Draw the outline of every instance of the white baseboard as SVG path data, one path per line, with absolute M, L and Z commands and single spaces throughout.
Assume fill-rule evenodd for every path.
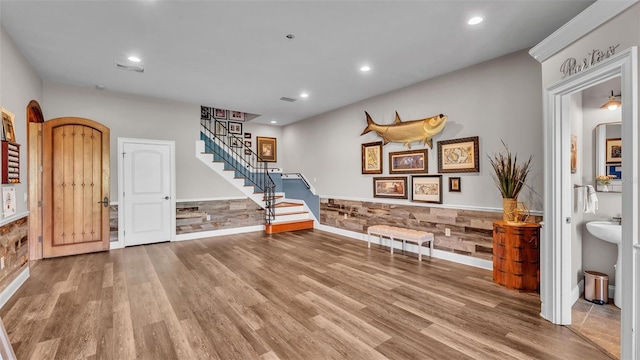
M 232 228 L 199 232 L 183 234 L 176 235 L 175 241 L 181 241 L 199 239 L 210 237 L 229 235 L 244 233 L 260 231 L 264 231 L 265 229 L 264 225 L 256 225 L 254 226 L 245 227 L 239 228 Z
M 442 259 L 466 265 L 489 270 L 493 270 L 493 265 L 492 261 L 480 259 L 445 251 L 434 249 L 433 257 Z M 346 230 L 324 225 L 319 225 L 316 227 L 320 230 L 344 236 L 367 242 L 367 234 Z M 405 250 L 418 254 L 418 245 L 407 242 Z M 402 241 L 394 241 L 394 249 L 402 249 Z M 372 243 L 380 244 L 380 238 L 376 236 L 372 236 Z M 389 240 L 385 238 L 383 245 L 389 246 Z M 429 250 L 422 248 L 423 255 L 428 254 Z
M 29 277 L 30 275 L 29 267 L 27 265 L 20 273 L 0 294 L 0 308 L 2 308 L 6 303 L 15 293 Z
M 574 304 L 580 297 L 584 292 L 584 279 L 582 279 L 572 290 L 572 294 L 571 303 Z

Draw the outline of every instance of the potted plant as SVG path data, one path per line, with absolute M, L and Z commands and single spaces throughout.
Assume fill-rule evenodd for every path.
M 531 171 L 533 155 L 529 156 L 528 160 L 518 165 L 517 154 L 513 155 L 503 141 L 501 141 L 507 153 L 498 153 L 488 157 L 494 171 L 492 177 L 503 198 L 503 221 L 513 221 L 515 217 L 517 202 L 517 198 L 524 185 L 528 175 Z

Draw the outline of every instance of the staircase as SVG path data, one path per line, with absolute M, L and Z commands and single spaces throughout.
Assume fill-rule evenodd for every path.
M 314 225 L 314 217 L 303 200 L 286 199 L 282 187 L 279 173 L 267 167 L 267 162 L 262 161 L 254 151 L 244 145 L 241 135 L 230 134 L 225 126 L 219 123 L 215 130 L 210 129 L 211 121 L 207 120 L 201 120 L 201 140 L 196 143 L 196 156 L 209 167 L 241 191 L 257 204 L 265 210 L 265 232 L 269 234 L 306 229 L 312 229 Z

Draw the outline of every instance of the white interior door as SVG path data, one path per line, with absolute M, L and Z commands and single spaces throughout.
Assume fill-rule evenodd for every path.
M 122 180 L 120 195 L 123 199 L 119 217 L 122 228 L 121 234 L 124 240 L 124 246 L 146 244 L 173 240 L 175 232 L 175 204 L 174 195 L 175 191 L 174 156 L 174 142 L 132 139 L 122 139 L 121 145 L 119 140 L 119 148 L 121 152 L 119 159 L 122 163 L 120 176 Z

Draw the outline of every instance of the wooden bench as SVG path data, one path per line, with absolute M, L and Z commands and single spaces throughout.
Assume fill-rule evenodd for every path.
M 404 252 L 405 246 L 405 241 L 417 242 L 418 246 L 419 261 L 423 260 L 422 259 L 421 251 L 423 242 L 429 242 L 430 251 L 428 257 L 432 257 L 434 246 L 434 237 L 433 233 L 385 225 L 374 225 L 367 228 L 368 242 L 368 248 L 370 248 L 371 239 L 371 235 L 377 236 L 381 239 L 383 237 L 387 237 L 391 240 L 390 247 L 390 251 L 393 255 L 393 243 L 395 239 L 403 241 L 402 249 Z

